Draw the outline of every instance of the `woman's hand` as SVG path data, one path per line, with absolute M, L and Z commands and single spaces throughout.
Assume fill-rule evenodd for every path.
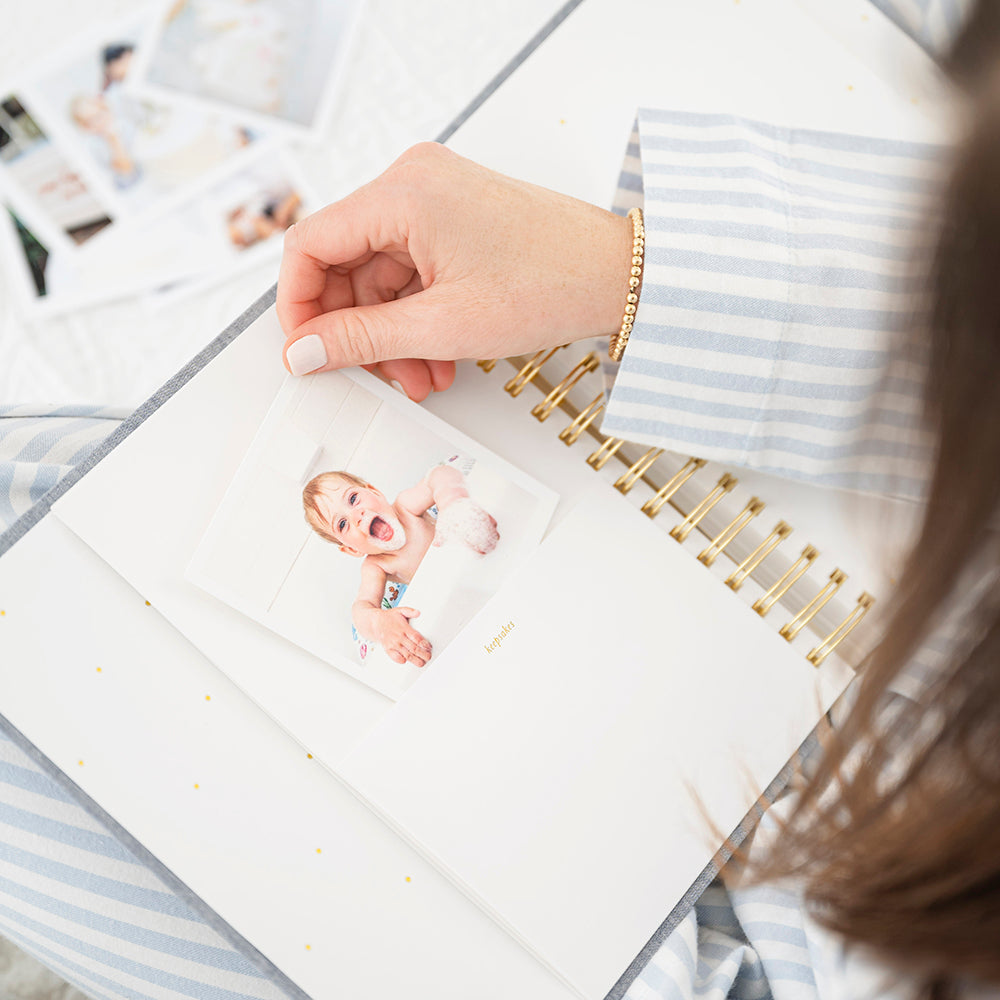
M 417 400 L 452 383 L 455 359 L 492 358 L 532 351 L 618 330 L 631 263 L 631 222 L 587 203 L 492 172 L 434 143 L 412 147 L 378 178 L 350 195 L 299 222 L 287 231 L 277 293 L 277 313 L 286 335 L 285 362 L 293 374 L 358 365 L 373 366 Z

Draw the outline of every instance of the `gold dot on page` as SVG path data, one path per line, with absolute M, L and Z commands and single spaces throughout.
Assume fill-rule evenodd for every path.
M 313 759 L 313 755 L 311 753 L 307 753 L 307 758 L 309 759 Z
M 199 790 L 200 786 L 198 783 L 194 783 L 193 787 L 197 790 L 198 788 Z
M 211 700 L 211 696 L 210 695 L 206 695 L 205 698 L 206 701 L 210 701 Z
M 404 880 L 408 883 L 412 881 L 410 876 L 406 876 Z
M 78 760 L 78 764 L 79 766 L 83 766 L 84 765 L 84 761 L 82 760 Z
M 146 606 L 149 607 L 151 606 L 151 602 L 148 600 L 146 600 L 145 603 Z
M 102 668 L 98 666 L 97 668 L 96 666 L 96 672 L 100 673 L 102 672 Z
M 305 947 L 306 950 L 311 950 L 311 946 L 310 944 L 306 944 Z
M 320 848 L 316 848 L 316 852 L 317 854 L 321 854 L 322 853 L 322 849 Z

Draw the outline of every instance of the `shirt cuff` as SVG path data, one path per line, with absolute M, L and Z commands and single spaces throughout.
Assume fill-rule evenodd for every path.
M 897 495 L 920 495 L 927 472 L 930 444 L 918 432 L 923 369 L 891 348 L 914 329 L 914 300 L 922 285 L 921 262 L 933 241 L 926 210 L 938 188 L 944 154 L 938 146 L 778 126 L 729 115 L 643 110 L 639 115 L 640 183 L 634 183 L 634 166 L 626 168 L 624 190 L 642 189 L 647 240 L 642 291 L 635 326 L 609 398 L 602 430 L 630 440 L 816 482 Z

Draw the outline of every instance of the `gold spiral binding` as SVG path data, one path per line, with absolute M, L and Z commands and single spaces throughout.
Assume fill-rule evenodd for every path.
M 719 480 L 716 486 L 688 514 L 683 521 L 670 530 L 670 535 L 681 543 L 686 539 L 690 532 L 711 509 L 728 493 L 736 486 L 738 480 L 726 472 Z
M 788 622 L 779 630 L 779 634 L 790 642 L 796 637 L 803 627 L 809 623 L 812 619 L 829 601 L 839 589 L 848 576 L 839 569 L 834 569 L 830 576 L 829 582 Z
M 801 555 L 777 581 L 752 606 L 755 611 L 763 617 L 770 611 L 773 606 L 808 569 L 820 554 L 812 545 L 806 545 L 802 551 Z
M 654 447 L 649 449 L 615 481 L 614 485 L 622 494 L 627 494 L 663 453 L 664 449 Z
M 598 368 L 600 363 L 596 353 L 590 352 L 548 393 L 542 401 L 532 408 L 531 412 L 540 422 L 546 420 L 559 405 L 577 382 L 587 374 Z
M 867 592 L 862 592 L 855 607 L 834 630 L 829 633 L 805 658 L 818 668 L 824 660 L 860 622 L 875 603 L 875 598 Z
M 641 511 L 651 518 L 655 518 L 663 507 L 667 503 L 677 490 L 701 468 L 706 464 L 706 460 L 698 458 L 691 457 L 679 471 L 651 498 L 642 505 Z
M 513 397 L 519 395 L 523 390 L 538 374 L 543 366 L 556 353 L 563 348 L 559 346 L 551 349 L 538 351 L 520 370 L 516 375 L 505 384 L 504 389 Z
M 587 407 L 577 415 L 571 424 L 559 432 L 558 438 L 569 447 L 577 441 L 581 433 L 587 429 L 596 418 L 604 410 L 604 394 L 602 393 L 595 397 Z
M 614 454 L 626 443 L 625 439 L 616 438 L 609 436 L 603 442 L 599 448 L 586 459 L 588 465 L 597 470 L 601 469 Z
M 849 614 L 807 654 L 807 660 L 818 667 L 856 627 L 876 602 L 871 594 L 863 592 Z M 779 520 L 770 534 L 736 568 L 724 581 L 732 590 L 737 591 L 747 579 L 793 530 L 786 522 Z M 808 544 L 798 559 L 766 593 L 752 605 L 763 618 L 806 572 L 818 556 L 818 551 Z M 828 582 L 778 633 L 791 642 L 832 598 L 846 579 L 846 574 L 836 568 Z M 718 556 L 763 509 L 765 504 L 753 496 L 741 513 L 716 535 L 697 558 L 705 565 L 710 567 Z M 539 420 L 545 420 L 565 399 L 569 391 L 588 373 L 599 367 L 597 356 L 591 352 L 531 410 Z M 682 542 L 702 519 L 738 483 L 734 477 L 725 473 L 714 487 L 670 534 Z M 706 460 L 692 457 L 656 494 L 642 505 L 642 511 L 652 519 L 683 485 L 706 464 Z M 540 372 L 543 367 L 564 345 L 538 352 L 503 386 L 510 395 L 517 396 Z M 568 446 L 574 444 L 603 411 L 605 398 L 601 392 L 557 436 Z M 662 449 L 650 448 L 614 484 L 621 492 L 627 493 L 660 457 Z M 628 441 L 610 436 L 585 461 L 595 469 L 601 469 Z M 476 362 L 484 372 L 491 372 L 497 364 L 496 358 Z
M 769 536 L 726 578 L 725 582 L 733 591 L 738 591 L 748 577 L 779 544 L 791 533 L 792 529 L 785 521 L 779 520 Z
M 752 497 L 744 508 L 710 543 L 698 556 L 698 560 L 706 566 L 711 566 L 726 547 L 743 529 L 752 520 L 764 509 L 765 505 L 758 497 Z

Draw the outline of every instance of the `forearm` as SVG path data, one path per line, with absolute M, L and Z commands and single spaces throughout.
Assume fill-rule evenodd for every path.
M 379 623 L 384 611 L 379 605 L 367 600 L 359 599 L 354 602 L 351 612 L 352 622 L 358 633 L 366 639 L 373 641 L 379 641 Z

